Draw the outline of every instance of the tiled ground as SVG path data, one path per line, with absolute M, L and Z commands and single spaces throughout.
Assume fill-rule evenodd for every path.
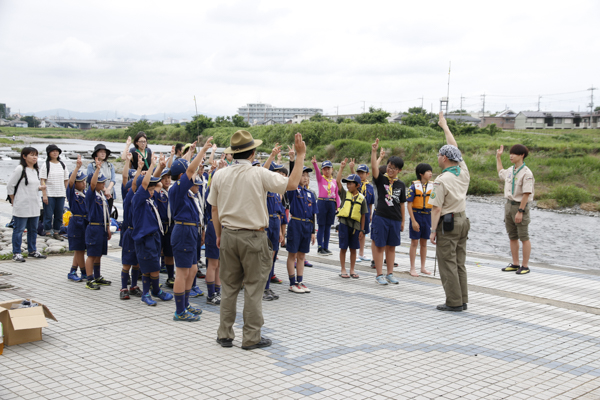
M 525 277 L 498 271 L 506 263 L 473 256 L 467 260 L 470 283 L 491 290 L 470 292 L 469 310 L 461 313 L 436 312 L 435 305 L 443 302 L 443 291 L 437 280 L 412 278 L 399 272 L 400 285 L 376 286 L 371 268 L 359 266 L 360 279 L 340 279 L 336 255 L 327 258 L 311 257 L 315 266 L 305 270 L 305 282 L 313 291 L 309 294 L 291 294 L 285 285 L 273 285 L 281 299 L 263 303 L 265 322 L 263 334 L 274 340 L 273 347 L 246 352 L 240 348 L 241 325 L 237 327 L 234 348 L 224 349 L 215 343 L 219 308 L 205 304 L 205 297 L 193 300 L 205 310 L 200 323 L 172 322 L 173 301 L 149 308 L 137 300 L 119 301 L 117 285 L 94 292 L 66 280 L 70 256 L 51 257 L 45 262 L 29 260 L 25 263 L 1 262 L 0 271 L 13 272 L 12 276 L 0 277 L 0 281 L 11 283 L 18 289 L 0 291 L 0 300 L 29 296 L 47 304 L 59 321 L 44 329 L 44 341 L 8 347 L 0 358 L 0 399 L 227 399 L 436 399 L 600 399 L 600 315 L 526 300 L 532 297 L 588 306 L 592 310 L 599 306 L 600 277 L 582 272 L 537 268 Z M 112 252 L 102 261 L 105 278 L 119 282 L 120 252 Z M 401 270 L 407 270 L 406 248 L 400 248 L 397 257 Z M 278 276 L 285 278 L 285 251 L 276 266 Z M 522 294 L 524 300 L 505 296 L 504 292 Z

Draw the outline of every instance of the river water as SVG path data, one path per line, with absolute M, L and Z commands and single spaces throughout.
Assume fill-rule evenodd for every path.
M 600 220 L 594 216 L 566 214 L 532 208 L 529 233 L 532 243 L 532 261 L 561 266 L 600 270 Z M 467 215 L 471 222 L 471 230 L 469 234 L 468 250 L 504 257 L 510 257 L 509 241 L 504 226 L 503 219 L 504 205 L 498 198 L 470 198 L 467 202 Z M 25 138 L 29 144 L 41 151 L 50 143 L 56 143 L 63 151 L 76 150 L 92 150 L 98 142 L 73 139 L 47 139 Z M 6 183 L 18 163 L 18 160 L 0 160 L 0 198 L 6 198 Z M 114 153 L 121 154 L 124 144 L 101 141 Z M 163 145 L 151 145 L 153 152 L 169 153 L 172 147 Z M 408 224 L 401 235 L 402 243 L 406 244 L 410 242 L 408 235 Z M 67 166 L 71 171 L 75 165 L 74 160 L 64 160 Z M 120 188 L 121 176 L 117 173 L 117 183 Z M 311 187 L 316 187 L 316 181 L 311 181 Z M 121 201 L 119 192 L 117 202 Z

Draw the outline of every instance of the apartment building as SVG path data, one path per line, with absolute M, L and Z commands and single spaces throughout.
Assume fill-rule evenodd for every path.
M 324 110 L 317 108 L 281 108 L 273 107 L 272 105 L 263 103 L 250 103 L 245 106 L 238 108 L 237 114 L 244 117 L 244 120 L 252 125 L 264 123 L 266 121 L 271 120 L 275 123 L 283 124 L 289 120 L 291 120 L 297 115 L 304 115 L 309 117 L 318 113 L 322 114 Z

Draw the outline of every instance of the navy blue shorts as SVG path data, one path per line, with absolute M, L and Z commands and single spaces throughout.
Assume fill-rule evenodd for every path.
M 175 224 L 171 236 L 171 243 L 177 268 L 190 268 L 197 263 L 198 229 L 196 226 L 191 226 L 180 224 Z
M 86 229 L 85 240 L 87 252 L 87 257 L 100 257 L 107 254 L 108 235 L 106 230 L 103 225 L 93 225 L 89 224 Z
M 365 235 L 370 233 L 371 232 L 370 228 L 371 222 L 371 218 L 370 213 L 369 211 L 366 215 L 365 213 L 365 218 L 364 233 Z
M 206 227 L 205 236 L 205 256 L 206 258 L 218 260 L 220 256 L 220 251 L 216 244 L 216 233 L 214 227 L 213 222 L 209 220 Z
M 269 217 L 269 226 L 266 230 L 267 235 L 272 245 L 274 251 L 278 251 L 279 249 L 280 242 L 279 242 L 281 230 L 281 220 L 278 215 L 275 217 Z
M 305 222 L 291 219 L 287 229 L 287 241 L 286 250 L 290 253 L 309 253 L 310 249 L 310 244 L 313 225 L 311 222 Z
M 332 201 L 328 200 L 324 200 L 318 199 L 317 203 L 318 207 L 317 218 L 317 225 L 333 225 L 335 221 L 336 212 L 337 208 L 337 204 L 335 200 Z
M 81 217 L 74 217 L 74 216 L 70 218 L 69 223 L 67 230 L 69 247 L 69 251 L 86 251 L 85 233 L 87 225 L 87 220 Z
M 127 228 L 122 234 L 122 252 L 121 263 L 124 265 L 138 265 L 138 259 L 137 259 L 135 243 L 132 236 L 133 234 L 133 229 Z
M 163 230 L 166 232 L 163 236 L 161 233 L 161 245 L 162 255 L 166 257 L 173 257 L 173 251 L 171 243 L 171 237 L 173 226 L 173 225 L 169 226 L 165 225 L 163 225 Z
M 160 232 L 156 232 L 154 233 L 143 237 L 142 239 L 135 242 L 135 249 L 141 272 L 144 273 L 160 272 L 160 257 L 161 245 Z
M 400 235 L 401 221 L 394 220 L 376 215 L 374 214 L 371 227 L 371 238 L 377 247 L 394 246 L 399 246 L 401 242 Z
M 419 232 L 413 231 L 412 220 L 409 224 L 409 236 L 411 240 L 426 239 L 430 239 L 431 227 L 431 213 L 424 214 L 413 210 L 413 214 L 417 223 L 419 224 L 420 228 Z
M 338 231 L 339 247 L 341 249 L 359 249 L 360 247 L 359 237 L 360 231 L 352 228 L 344 224 L 340 223 L 338 226 L 339 232 Z

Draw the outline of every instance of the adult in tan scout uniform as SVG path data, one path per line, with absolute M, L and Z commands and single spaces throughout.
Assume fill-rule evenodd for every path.
M 430 203 L 433 207 L 431 212 L 432 220 L 432 232 L 430 238 L 431 242 L 436 245 L 436 255 L 439 261 L 441 279 L 446 296 L 446 303 L 437 306 L 437 310 L 448 311 L 461 311 L 467 308 L 468 297 L 467 274 L 465 266 L 467 237 L 470 227 L 470 223 L 465 213 L 467 192 L 470 180 L 470 175 L 466 164 L 463 160 L 459 149 L 441 111 L 439 117 L 439 124 L 445 134 L 447 144 L 440 149 L 438 156 L 438 164 L 444 170 L 435 180 L 430 198 Z
M 531 244 L 528 233 L 528 226 L 530 222 L 530 217 L 529 202 L 533 201 L 534 187 L 534 179 L 533 174 L 529 168 L 525 165 L 524 160 L 528 154 L 528 150 L 526 146 L 520 144 L 516 144 L 510 148 L 510 161 L 514 164 L 512 168 L 504 169 L 501 161 L 501 157 L 505 146 L 501 146 L 496 155 L 497 163 L 498 176 L 505 181 L 504 195 L 507 200 L 505 207 L 505 225 L 510 241 L 510 245 L 513 262 L 501 270 L 507 272 L 516 271 L 516 274 L 522 275 L 531 272 L 528 266 L 531 250 Z M 519 265 L 519 240 L 521 240 L 523 247 L 523 263 Z
M 240 129 L 231 137 L 231 146 L 223 152 L 233 155 L 232 164 L 227 168 L 218 170 L 212 178 L 211 189 L 207 200 L 212 206 L 212 213 L 217 245 L 220 249 L 220 277 L 222 285 L 222 297 L 220 307 L 220 324 L 217 334 L 217 342 L 223 347 L 232 347 L 234 336 L 233 325 L 235 321 L 237 296 L 244 283 L 244 319 L 242 348 L 247 350 L 271 346 L 271 340 L 261 337 L 261 328 L 264 323 L 262 312 L 262 295 L 272 264 L 272 249 L 264 228 L 269 227 L 269 217 L 267 207 L 267 191 L 283 195 L 286 191 L 297 189 L 303 168 L 295 168 L 288 179 L 265 168 L 252 168 L 256 148 L 262 144 L 262 140 L 254 140 L 249 132 Z M 296 164 L 304 165 L 306 148 L 301 135 L 297 133 L 295 137 Z

